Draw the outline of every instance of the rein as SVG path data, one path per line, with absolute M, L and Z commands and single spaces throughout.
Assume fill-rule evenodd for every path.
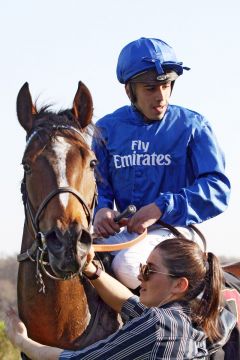
M 93 244 L 94 251 L 99 252 L 106 252 L 117 251 L 129 248 L 134 245 L 141 241 L 146 237 L 148 233 L 148 229 L 145 229 L 145 231 L 132 240 L 126 242 L 114 244 Z M 160 220 L 158 220 L 156 224 L 150 227 L 151 229 L 152 230 L 159 227 L 166 228 L 171 231 L 171 233 L 177 237 L 181 237 L 187 240 L 189 239 L 176 228 L 175 227 Z M 206 252 L 207 245 L 206 244 L 206 239 L 200 230 L 194 225 L 189 225 L 188 227 L 192 232 L 197 234 L 201 240 L 203 244 L 203 251 Z
M 31 223 L 32 228 L 34 232 L 35 237 L 40 232 L 39 227 L 39 220 L 40 216 L 45 208 L 46 208 L 48 204 L 55 196 L 60 194 L 63 193 L 70 193 L 74 195 L 79 201 L 83 207 L 87 217 L 88 223 L 88 229 L 89 231 L 91 225 L 93 213 L 93 210 L 95 206 L 95 194 L 91 207 L 91 211 L 83 198 L 80 193 L 73 188 L 71 187 L 59 187 L 50 192 L 44 199 L 41 203 L 34 217 L 32 210 L 32 207 L 29 200 L 27 192 L 25 178 L 22 183 L 21 191 L 22 191 L 23 196 L 26 200 L 24 201 L 24 205 L 26 212 L 29 216 Z M 95 193 L 96 195 L 96 190 Z
M 147 235 L 147 229 L 145 229 L 145 230 L 142 234 L 138 235 L 135 239 L 122 243 L 114 244 L 93 244 L 94 251 L 97 252 L 108 252 L 121 250 L 129 248 L 134 245 L 143 240 Z

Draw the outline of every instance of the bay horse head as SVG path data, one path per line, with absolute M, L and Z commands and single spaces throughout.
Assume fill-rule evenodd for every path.
M 22 191 L 28 232 L 32 235 L 26 239 L 26 243 L 22 245 L 22 252 L 19 256 L 19 261 L 29 258 L 38 262 L 50 277 L 60 279 L 67 279 L 82 271 L 92 241 L 90 233 L 90 229 L 96 196 L 96 187 L 94 175 L 94 168 L 96 164 L 96 160 L 86 141 L 87 128 L 91 125 L 93 110 L 92 99 L 88 88 L 80 81 L 74 100 L 72 108 L 58 113 L 50 111 L 48 106 L 38 110 L 32 100 L 28 84 L 24 84 L 20 90 L 17 99 L 17 114 L 19 122 L 27 134 L 27 142 L 22 161 L 24 172 L 24 178 L 22 184 Z M 50 265 L 49 271 L 45 269 Z

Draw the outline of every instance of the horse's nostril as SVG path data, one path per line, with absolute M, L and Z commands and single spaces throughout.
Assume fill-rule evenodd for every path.
M 55 230 L 54 230 L 50 232 L 46 235 L 47 246 L 49 251 L 53 253 L 56 251 L 60 251 L 62 249 L 63 245 L 62 241 L 59 238 Z

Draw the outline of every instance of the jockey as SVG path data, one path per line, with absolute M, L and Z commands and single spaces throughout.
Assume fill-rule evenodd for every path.
M 99 196 L 94 222 L 94 232 L 100 237 L 102 242 L 109 243 L 123 242 L 132 239 L 135 233 L 141 234 L 147 228 L 156 223 L 159 219 L 171 225 L 181 227 L 203 222 L 223 212 L 229 203 L 230 183 L 225 174 L 224 156 L 207 119 L 198 113 L 180 106 L 168 104 L 175 81 L 188 68 L 178 61 L 173 49 L 162 40 L 153 38 L 141 38 L 126 45 L 120 53 L 117 66 L 117 75 L 119 82 L 125 85 L 125 91 L 132 105 L 122 107 L 111 114 L 105 116 L 96 123 L 99 135 L 94 138 L 93 149 L 99 162 L 97 168 L 97 180 Z M 169 233 L 162 228 L 153 231 L 140 243 L 129 249 L 114 253 L 112 268 L 117 278 L 132 290 L 140 284 L 137 278 L 139 262 L 145 262 L 153 247 L 164 238 L 169 237 Z M 136 205 L 137 212 L 128 220 L 127 231 L 120 232 L 120 225 L 114 221 L 115 216 L 130 204 Z

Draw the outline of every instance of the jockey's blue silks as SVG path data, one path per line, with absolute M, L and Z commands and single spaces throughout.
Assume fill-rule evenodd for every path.
M 195 223 L 200 223 L 221 213 L 226 209 L 229 200 L 230 184 L 225 174 L 225 165 L 224 156 L 211 129 L 209 122 L 201 115 L 193 111 L 174 105 L 169 105 L 162 120 L 146 122 L 142 114 L 137 111 L 133 106 L 126 106 L 119 109 L 112 114 L 106 116 L 97 122 L 97 126 L 101 131 L 101 136 L 93 140 L 93 149 L 97 155 L 100 165 L 98 169 L 99 173 L 98 182 L 99 200 L 97 210 L 104 207 L 113 208 L 115 203 L 118 210 L 122 211 L 130 204 L 134 204 L 137 209 L 154 201 L 163 213 L 161 220 L 176 226 L 184 226 Z

